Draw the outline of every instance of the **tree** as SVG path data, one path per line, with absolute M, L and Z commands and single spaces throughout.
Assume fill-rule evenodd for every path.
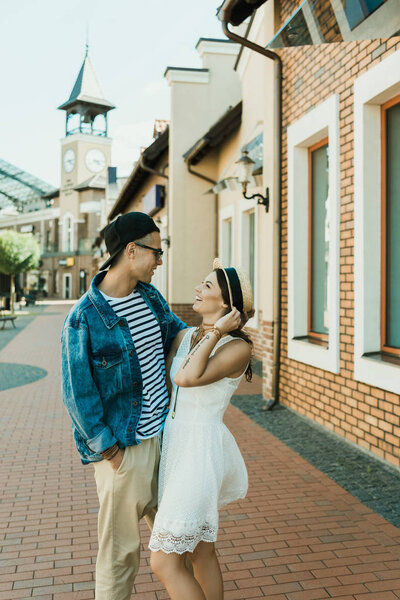
M 40 258 L 40 249 L 39 244 L 35 237 L 31 234 L 17 232 L 9 229 L 0 231 L 0 272 L 10 276 L 11 280 L 10 287 L 10 309 L 13 314 L 14 310 L 15 288 L 15 275 L 29 271 L 38 267 Z

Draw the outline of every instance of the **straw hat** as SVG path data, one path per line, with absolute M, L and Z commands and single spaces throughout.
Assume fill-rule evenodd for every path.
M 251 285 L 249 277 L 245 271 L 231 267 L 225 268 L 219 258 L 215 258 L 213 262 L 213 269 L 221 269 L 224 273 L 226 279 L 230 300 L 230 305 L 235 307 L 241 312 L 249 312 L 253 307 L 253 297 Z

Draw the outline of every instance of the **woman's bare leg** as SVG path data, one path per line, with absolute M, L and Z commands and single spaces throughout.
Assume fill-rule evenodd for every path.
M 206 600 L 200 585 L 193 576 L 187 569 L 185 565 L 185 555 L 180 555 L 175 553 L 167 554 L 160 551 L 155 552 L 151 552 L 150 563 L 153 571 L 164 585 L 169 593 L 171 600 Z
M 193 553 L 189 554 L 194 570 L 194 576 L 199 583 L 207 600 L 223 600 L 223 583 L 222 576 L 218 560 L 216 555 L 214 543 L 204 542 L 199 542 Z

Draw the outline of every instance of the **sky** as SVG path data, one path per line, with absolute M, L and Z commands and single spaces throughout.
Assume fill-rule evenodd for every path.
M 2 57 L 1 82 L 0 158 L 12 163 L 55 186 L 60 183 L 60 142 L 65 132 L 65 112 L 56 108 L 68 99 L 84 58 L 87 29 L 89 42 L 89 54 L 105 98 L 118 107 L 109 113 L 109 135 L 113 140 L 112 164 L 118 167 L 118 175 L 128 175 L 141 149 L 151 143 L 154 119 L 169 119 L 170 109 L 169 99 L 170 89 L 163 75 L 167 66 L 201 67 L 201 60 L 194 46 L 200 37 L 224 38 L 220 24 L 215 15 L 220 0 L 67 0 L 1 0 L 0 53 Z

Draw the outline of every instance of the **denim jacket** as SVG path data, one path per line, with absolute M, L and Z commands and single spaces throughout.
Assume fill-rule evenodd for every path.
M 65 321 L 62 333 L 62 398 L 71 418 L 74 439 L 83 464 L 102 460 L 101 452 L 116 443 L 122 448 L 140 443 L 136 436 L 136 431 L 142 410 L 142 380 L 140 366 L 127 320 L 118 316 L 109 305 L 97 287 L 105 275 L 102 271 L 95 276 L 88 291 L 72 308 Z M 136 288 L 158 321 L 161 331 L 165 356 L 174 338 L 180 330 L 187 326 L 173 314 L 165 300 L 154 286 L 139 282 Z

